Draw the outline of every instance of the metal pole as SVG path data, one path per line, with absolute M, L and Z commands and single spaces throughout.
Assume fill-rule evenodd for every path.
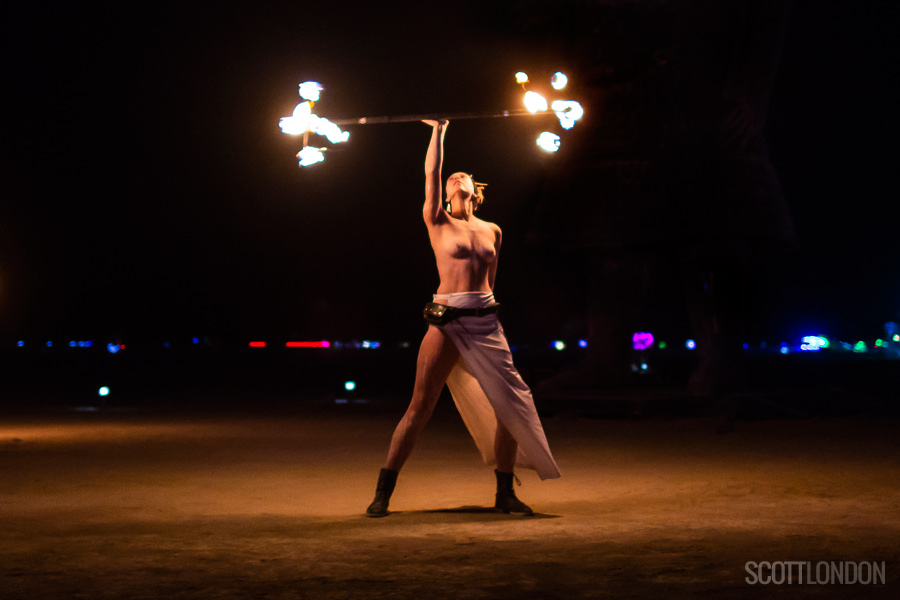
M 329 120 L 338 125 L 373 124 L 407 122 L 412 122 L 426 120 L 435 120 L 446 119 L 451 120 L 497 118 L 519 116 L 546 115 L 555 114 L 554 111 L 540 111 L 532 113 L 524 109 L 517 109 L 494 114 L 472 113 L 438 114 L 405 115 L 391 116 L 369 117 L 345 119 L 339 119 Z

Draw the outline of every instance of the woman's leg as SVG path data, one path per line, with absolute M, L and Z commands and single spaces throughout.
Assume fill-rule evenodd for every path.
M 497 468 L 498 472 L 513 473 L 517 451 L 517 442 L 504 425 L 498 419 L 494 446 Z
M 394 471 L 399 471 L 409 456 L 418 436 L 431 416 L 445 382 L 458 358 L 459 353 L 451 339 L 435 326 L 429 326 L 419 351 L 415 384 L 412 399 L 407 411 L 395 430 L 392 439 L 385 468 Z

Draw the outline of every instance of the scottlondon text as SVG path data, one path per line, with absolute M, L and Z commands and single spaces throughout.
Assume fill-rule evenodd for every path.
M 858 584 L 856 585 L 885 584 L 885 562 L 863 561 L 821 561 L 817 562 L 807 561 L 765 561 L 759 562 L 749 561 L 744 565 L 749 576 L 745 577 L 747 584 L 778 585 L 786 584 L 817 585 L 841 584 L 846 585 Z

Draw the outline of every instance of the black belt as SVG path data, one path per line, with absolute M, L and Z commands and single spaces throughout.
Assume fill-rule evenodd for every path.
M 481 317 L 499 312 L 500 304 L 496 303 L 486 307 L 474 308 L 465 308 L 453 307 L 433 302 L 429 302 L 424 309 L 423 316 L 426 321 L 438 325 L 443 325 L 461 317 Z

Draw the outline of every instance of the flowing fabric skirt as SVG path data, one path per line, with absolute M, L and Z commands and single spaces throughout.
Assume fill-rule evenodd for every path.
M 447 380 L 447 385 L 466 426 L 471 434 L 486 465 L 495 465 L 494 443 L 498 418 L 518 442 L 516 466 L 535 470 L 541 479 L 560 478 L 559 469 L 551 453 L 529 389 L 514 366 L 511 353 L 497 314 L 479 317 L 462 317 L 440 327 L 451 339 L 461 354 Z M 484 292 L 464 292 L 460 293 L 434 295 L 434 302 L 462 308 L 485 307 L 494 303 L 493 293 Z

